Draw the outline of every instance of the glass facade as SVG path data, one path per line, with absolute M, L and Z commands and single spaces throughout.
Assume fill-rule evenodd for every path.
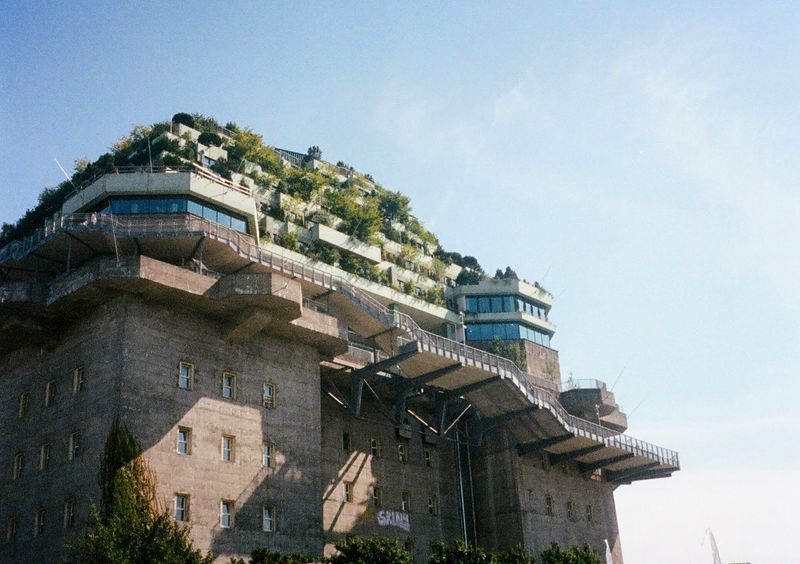
M 489 341 L 496 337 L 503 340 L 514 340 L 525 339 L 550 348 L 550 335 L 537 329 L 519 323 L 511 322 L 505 322 L 503 323 L 471 323 L 465 324 L 466 336 L 466 341 Z
M 488 313 L 511 312 L 523 312 L 546 320 L 547 311 L 546 307 L 528 299 L 512 295 L 504 295 L 500 296 L 467 296 L 465 299 L 465 313 Z
M 244 217 L 239 216 L 212 204 L 188 197 L 113 197 L 100 206 L 99 212 L 104 213 L 111 213 L 120 215 L 135 214 L 157 214 L 190 213 L 202 218 L 208 219 L 229 228 L 242 232 L 247 233 L 247 223 Z

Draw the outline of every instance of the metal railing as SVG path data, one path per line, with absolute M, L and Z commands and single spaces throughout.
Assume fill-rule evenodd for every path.
M 253 237 L 204 219 L 189 215 L 134 218 L 130 217 L 121 218 L 95 213 L 63 216 L 39 229 L 26 239 L 13 242 L 0 250 L 0 263 L 13 259 L 18 260 L 61 231 L 103 231 L 116 237 L 176 236 L 199 235 L 225 243 L 240 256 L 254 262 L 258 262 L 273 270 L 340 293 L 378 321 L 397 328 L 409 335 L 405 342 L 417 341 L 423 350 L 449 358 L 512 380 L 531 403 L 549 411 L 564 428 L 577 436 L 584 437 L 633 454 L 650 458 L 677 468 L 680 462 L 676 452 L 613 431 L 602 426 L 569 414 L 559 401 L 557 392 L 549 388 L 550 383 L 520 370 L 513 361 L 424 330 L 407 314 L 388 308 L 341 277 L 321 271 L 259 246 Z
M 72 192 L 65 198 L 65 202 L 100 179 L 108 175 L 121 174 L 153 174 L 176 173 L 192 173 L 219 184 L 227 188 L 238 192 L 252 198 L 252 191 L 249 187 L 237 184 L 202 166 L 198 163 L 192 162 L 191 164 L 176 166 L 156 165 L 152 166 L 148 165 L 135 165 L 115 166 L 108 171 L 98 174 L 82 183 Z
M 565 383 L 565 389 L 569 390 L 576 389 L 595 389 L 606 390 L 607 388 L 605 382 L 595 379 L 568 379 Z

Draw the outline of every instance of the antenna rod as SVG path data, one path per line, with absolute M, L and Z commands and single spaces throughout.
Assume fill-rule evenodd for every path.
M 54 156 L 54 160 L 58 167 L 64 175 L 68 182 L 72 185 L 75 190 L 77 192 L 77 188 L 74 184 L 69 176 L 65 170 L 56 158 Z

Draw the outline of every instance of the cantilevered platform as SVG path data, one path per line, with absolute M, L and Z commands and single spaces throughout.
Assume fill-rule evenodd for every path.
M 19 292 L 13 281 L 60 279 L 98 256 L 114 257 L 143 255 L 178 265 L 186 265 L 221 277 L 244 273 L 280 273 L 301 286 L 305 296 L 324 296 L 329 308 L 363 339 L 373 343 L 376 366 L 344 371 L 354 385 L 351 402 L 358 398 L 360 383 L 376 376 L 393 382 L 396 420 L 401 421 L 409 395 L 420 388 L 437 392 L 437 414 L 446 414 L 449 402 L 466 401 L 481 415 L 475 431 L 479 436 L 503 424 L 517 440 L 521 456 L 544 452 L 554 461 L 575 460 L 586 473 L 601 470 L 606 480 L 620 483 L 668 475 L 680 467 L 677 453 L 624 435 L 568 413 L 559 401 L 554 384 L 521 371 L 509 360 L 423 330 L 408 315 L 390 310 L 344 280 L 261 248 L 252 237 L 191 215 L 113 217 L 95 214 L 76 214 L 59 218 L 24 241 L 16 241 L 0 250 L 0 271 L 6 282 L 0 292 L 0 303 L 4 300 L 2 292 Z M 447 428 L 441 424 L 435 427 L 443 434 Z

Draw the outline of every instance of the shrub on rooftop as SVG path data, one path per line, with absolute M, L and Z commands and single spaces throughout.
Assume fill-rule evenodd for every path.
M 200 134 L 198 138 L 198 142 L 204 145 L 211 146 L 216 146 L 218 147 L 222 145 L 222 139 L 217 133 L 209 131 L 205 131 Z
M 194 129 L 195 123 L 194 117 L 190 114 L 181 112 L 175 114 L 172 118 L 172 122 L 182 124 Z

